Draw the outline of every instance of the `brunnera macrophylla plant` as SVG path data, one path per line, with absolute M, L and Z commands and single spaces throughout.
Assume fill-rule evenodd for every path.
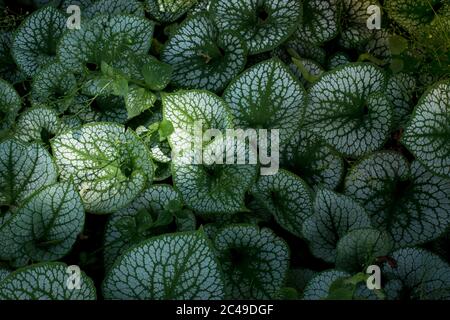
M 446 0 L 357 0 L 188 0 L 92 0 L 32 1 L 27 16 L 11 17 L 0 28 L 0 299 L 322 299 L 450 299 L 450 254 L 448 247 L 450 222 L 450 74 L 448 56 L 450 45 L 450 6 Z M 261 130 L 278 131 L 277 139 L 264 141 L 253 135 Z M 370 286 L 368 270 L 378 270 L 381 286 Z M 240 141 L 225 134 L 230 130 L 241 133 Z M 261 149 L 267 159 L 278 159 L 275 166 L 262 160 Z M 235 162 L 242 154 L 256 162 Z M 78 5 L 80 17 L 68 9 L 70 5 Z M 222 158 L 222 151 L 230 147 L 233 151 Z M 201 145 L 200 155 L 192 146 Z

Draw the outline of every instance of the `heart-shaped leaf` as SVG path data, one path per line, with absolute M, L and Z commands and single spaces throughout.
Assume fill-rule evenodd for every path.
M 395 247 L 410 246 L 430 241 L 440 236 L 450 224 L 450 181 L 433 175 L 425 169 L 422 165 L 415 161 L 410 165 L 402 155 L 392 152 L 378 152 L 362 160 L 351 169 L 345 181 L 345 193 L 361 203 L 367 211 L 371 219 L 373 226 L 381 230 L 385 230 L 393 237 Z
M 45 263 L 35 264 L 18 270 L 12 273 L 0 283 L 0 300 L 96 300 L 96 291 L 92 280 L 83 272 L 80 273 L 79 282 L 72 283 L 71 272 L 68 266 L 62 263 Z M 72 290 L 69 283 L 73 285 Z M 79 285 L 79 289 L 74 285 Z
M 314 203 L 314 214 L 305 220 L 303 224 L 303 236 L 308 242 L 313 255 L 333 264 L 336 258 L 336 248 L 339 240 L 349 232 L 357 229 L 370 227 L 370 220 L 364 208 L 350 198 L 326 189 L 321 189 L 317 191 Z
M 114 262 L 125 250 L 141 241 L 146 239 L 153 235 L 160 234 L 155 230 L 147 229 L 140 225 L 138 217 L 142 212 L 149 215 L 150 219 L 155 220 L 162 214 L 171 201 L 181 202 L 181 198 L 178 192 L 168 185 L 153 185 L 147 189 L 136 198 L 130 206 L 115 213 L 109 218 L 105 231 L 104 244 L 105 248 L 104 255 L 104 259 L 105 265 L 109 268 Z M 124 222 L 127 225 L 124 227 Z
M 103 294 L 106 299 L 152 299 L 209 300 L 222 299 L 224 295 L 224 286 L 220 268 L 209 242 L 203 233 L 195 232 L 191 233 L 182 233 L 168 234 L 152 238 L 127 251 L 114 265 L 107 274 L 103 284 Z
M 392 120 L 392 106 L 384 94 L 386 87 L 386 79 L 384 74 L 381 70 L 370 64 L 349 64 L 323 75 L 318 82 L 311 87 L 308 98 L 309 102 L 306 107 L 307 121 L 314 133 L 323 138 L 325 142 L 335 147 L 337 151 L 347 155 L 357 157 L 380 148 L 388 137 Z
M 201 13 L 189 18 L 179 27 L 166 44 L 161 56 L 163 61 L 173 66 L 174 70 L 173 74 L 172 83 L 178 87 L 196 89 L 205 89 L 217 92 L 223 90 L 226 85 L 243 70 L 246 62 L 247 51 L 244 42 L 237 34 L 228 32 L 224 33 L 219 33 L 213 22 L 206 13 Z
M 156 58 L 151 58 L 149 62 L 142 67 L 142 74 L 144 78 L 145 82 L 151 90 L 159 91 L 164 89 L 169 83 L 171 79 L 172 75 L 172 71 L 173 71 L 171 66 L 163 62 L 158 61 Z
M 319 273 L 311 279 L 305 288 L 303 296 L 303 300 L 321 300 L 326 299 L 329 295 L 330 289 L 335 281 L 349 277 L 351 275 L 346 272 L 335 270 L 330 270 Z
M 146 110 L 151 108 L 157 100 L 157 96 L 150 91 L 140 87 L 134 86 L 130 87 L 126 95 L 125 102 L 126 107 L 127 111 L 127 115 L 128 119 L 130 119 L 137 116 Z
M 436 255 L 429 252 L 423 249 L 413 248 L 403 248 L 392 253 L 392 259 L 395 261 L 396 267 L 386 264 L 383 269 L 383 273 L 387 279 L 385 291 L 389 299 L 399 299 L 406 296 L 407 299 L 434 300 L 438 300 L 442 299 L 447 300 L 450 298 L 450 266 Z
M 407 147 L 417 158 L 417 159 L 431 171 L 445 178 L 450 178 L 450 128 L 449 124 L 450 120 L 450 81 L 435 84 L 423 97 L 415 108 L 410 122 L 405 131 L 402 141 Z
M 338 0 L 305 0 L 303 3 L 303 11 L 308 14 L 303 15 L 302 20 L 295 34 L 298 38 L 313 44 L 321 44 L 336 37 L 339 31 L 339 18 L 341 7 L 341 2 Z
M 280 139 L 281 143 L 286 142 L 298 128 L 303 117 L 306 95 L 304 90 L 300 83 L 294 78 L 285 65 L 279 59 L 272 59 L 260 63 L 246 70 L 238 77 L 230 83 L 223 95 L 224 100 L 229 104 L 234 120 L 235 126 L 239 128 L 251 128 L 276 129 L 280 130 Z
M 125 207 L 132 201 L 153 181 L 153 166 L 149 152 L 143 143 L 133 131 L 117 124 L 109 123 L 92 123 L 75 130 L 70 131 L 58 136 L 51 141 L 53 153 L 60 171 L 61 180 L 68 180 L 72 179 L 77 186 L 85 207 L 87 211 L 97 213 L 109 213 Z
M 41 68 L 41 71 L 36 74 L 33 80 L 31 95 L 31 100 L 34 105 L 43 105 L 50 106 L 61 112 L 65 111 L 73 103 L 73 99 L 77 88 L 77 82 L 75 77 L 72 73 L 67 71 L 60 63 L 53 63 L 48 66 Z
M 343 177 L 344 171 L 344 165 L 343 160 L 335 150 L 324 143 L 322 139 L 313 134 L 308 130 L 300 129 L 291 138 L 284 151 L 282 159 L 282 165 L 306 181 L 311 186 L 317 187 L 318 185 L 322 185 L 328 188 L 333 189 L 337 187 Z
M 284 240 L 276 236 L 271 230 L 266 228 L 260 229 L 256 226 L 250 225 L 230 225 L 219 231 L 214 240 L 214 245 L 218 253 L 218 256 L 224 271 L 225 280 L 226 296 L 229 299 L 271 299 L 280 290 L 284 283 L 288 269 L 289 249 Z
M 10 139 L 0 142 L 0 201 L 1 205 L 16 206 L 26 198 L 41 187 L 55 183 L 57 178 L 56 166 L 48 152 L 41 146 L 37 144 L 24 144 L 16 140 Z
M 0 249 L 0 257 L 5 260 L 23 259 L 25 256 L 34 261 L 46 261 L 59 259 L 69 252 L 78 235 L 82 230 L 84 223 L 84 211 L 80 197 L 76 192 L 71 183 L 59 183 L 49 186 L 34 194 L 0 227 L 0 241 L 3 245 Z
M 56 47 L 58 42 L 66 29 L 66 17 L 57 9 L 50 5 L 35 12 L 25 19 L 15 34 L 13 42 L 12 51 L 13 56 L 17 64 L 27 76 L 33 76 L 45 66 L 50 63 L 56 61 Z
M 336 268 L 342 270 L 354 273 L 359 272 L 364 272 L 368 266 L 375 264 L 377 258 L 388 256 L 393 247 L 392 238 L 385 232 L 381 232 L 375 229 L 357 229 L 348 233 L 341 239 L 339 241 L 336 252 Z
M 340 43 L 347 48 L 354 48 L 363 45 L 369 41 L 373 33 L 367 26 L 371 14 L 367 12 L 370 5 L 378 5 L 379 7 L 378 1 L 368 0 L 342 0 L 342 10 L 341 15 L 342 19 L 341 24 L 344 26 L 341 31 L 341 36 Z
M 210 9 L 216 24 L 220 32 L 229 31 L 237 31 L 245 41 L 251 54 L 255 54 L 271 50 L 279 45 L 287 39 L 295 30 L 302 14 L 302 7 L 299 1 L 284 0 L 264 1 L 244 1 L 214 0 L 211 4 Z
M 264 208 L 273 214 L 276 220 L 282 227 L 295 235 L 302 237 L 301 227 L 303 223 L 312 213 L 312 197 L 309 188 L 304 181 L 295 175 L 285 170 L 279 170 L 276 175 L 261 176 L 258 181 L 251 189 L 251 193 Z

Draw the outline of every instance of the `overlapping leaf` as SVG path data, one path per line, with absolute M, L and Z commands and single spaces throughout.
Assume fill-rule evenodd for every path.
M 450 179 L 450 82 L 446 81 L 435 85 L 423 96 L 415 109 L 411 120 L 405 131 L 402 141 L 414 154 L 421 163 L 434 173 Z
M 146 0 L 145 4 L 149 13 L 152 17 L 154 19 L 161 22 L 172 22 L 176 20 L 184 14 L 195 4 L 200 0 Z
M 12 273 L 0 283 L 0 299 L 3 300 L 96 300 L 96 292 L 93 281 L 81 271 L 79 283 L 80 289 L 70 289 L 68 285 L 70 273 L 67 271 L 68 266 L 62 263 L 43 263 L 32 265 L 16 271 Z
M 0 77 L 12 83 L 17 83 L 23 81 L 25 78 L 25 76 L 21 70 L 17 66 L 11 54 L 11 50 L 13 37 L 13 33 L 9 31 L 0 31 Z
M 51 157 L 44 147 L 37 144 L 25 144 L 13 139 L 9 139 L 0 143 L 0 204 L 15 207 L 31 194 L 42 187 L 49 185 L 56 182 L 57 176 L 56 167 Z
M 303 224 L 303 236 L 308 241 L 310 249 L 314 255 L 328 262 L 335 263 L 336 255 L 336 248 L 339 241 L 349 232 L 357 229 L 370 227 L 370 220 L 364 208 L 350 198 L 326 189 L 321 189 L 317 191 L 314 203 L 314 214 L 307 218 Z
M 322 185 L 331 189 L 335 189 L 342 179 L 344 169 L 344 164 L 342 159 L 337 152 L 323 142 L 320 138 L 313 134 L 309 130 L 301 129 L 294 134 L 284 150 L 282 165 L 306 181 L 311 186 L 315 186 Z
M 96 1 L 90 5 L 83 11 L 82 16 L 85 19 L 91 19 L 98 15 L 108 14 L 109 15 L 124 14 L 132 15 L 140 17 L 145 17 L 144 9 L 142 3 L 136 0 L 99 0 L 101 1 Z
M 0 80 L 0 136 L 8 130 L 12 126 L 17 115 L 21 107 L 21 98 L 12 86 L 7 82 L 1 79 Z
M 415 78 L 407 74 L 401 73 L 392 76 L 388 81 L 386 95 L 390 101 L 393 107 L 393 125 L 399 125 L 404 126 L 409 119 L 412 109 L 413 102 L 414 92 L 416 88 L 417 82 Z
M 234 33 L 219 33 L 213 22 L 206 13 L 200 13 L 186 20 L 177 30 L 166 44 L 162 54 L 162 60 L 174 67 L 172 83 L 179 87 L 195 89 L 205 89 L 217 92 L 223 90 L 227 83 L 241 72 L 245 65 L 247 51 L 244 43 L 240 37 Z
M 105 230 L 104 245 L 105 246 L 104 257 L 105 265 L 108 267 L 112 266 L 113 262 L 127 249 L 131 246 L 154 235 L 162 233 L 156 228 L 165 226 L 157 223 L 167 218 L 166 208 L 170 203 L 175 201 L 181 204 L 181 198 L 178 192 L 172 187 L 168 185 L 152 185 L 137 197 L 130 206 L 115 213 L 109 219 Z M 167 224 L 172 221 L 171 213 Z
M 0 248 L 0 257 L 5 260 L 23 259 L 26 257 L 34 261 L 46 261 L 59 259 L 69 252 L 78 235 L 82 230 L 84 223 L 84 212 L 80 197 L 76 192 L 72 184 L 65 181 L 65 183 L 59 183 L 49 186 L 34 194 L 0 227 L 0 241 L 3 245 Z
M 305 300 L 320 300 L 328 298 L 330 288 L 335 281 L 339 279 L 346 278 L 351 275 L 346 272 L 335 270 L 329 270 L 320 273 L 310 280 L 304 291 L 303 298 Z
M 256 184 L 252 187 L 251 191 L 253 195 L 264 208 L 273 214 L 277 222 L 285 229 L 298 236 L 302 236 L 302 232 L 301 227 L 304 222 L 312 213 L 312 197 L 309 188 L 304 181 L 295 175 L 285 170 L 279 170 L 277 174 L 273 175 L 261 176 Z
M 280 132 L 280 142 L 285 143 L 298 128 L 303 117 L 306 95 L 304 89 L 292 75 L 281 61 L 277 59 L 272 59 L 260 63 L 248 69 L 230 83 L 223 95 L 224 100 L 229 104 L 234 120 L 235 126 L 239 128 L 268 129 L 278 129 Z
M 104 15 L 98 16 L 87 23 L 80 29 L 70 31 L 63 36 L 58 46 L 58 56 L 61 63 L 67 69 L 75 72 L 79 72 L 87 67 L 95 70 L 99 70 L 102 62 L 107 63 L 114 67 L 118 64 L 124 64 L 125 57 L 132 55 L 146 54 L 151 46 L 151 42 L 154 26 L 152 22 L 143 18 L 129 15 L 115 15 L 113 16 Z
M 293 33 L 302 14 L 302 10 L 301 3 L 297 1 L 285 0 L 262 1 L 214 0 L 211 5 L 210 9 L 220 32 L 229 31 L 238 31 L 246 43 L 250 53 L 253 54 L 264 52 L 272 49 L 279 45 Z
M 35 12 L 26 19 L 16 32 L 13 40 L 12 53 L 17 64 L 27 76 L 33 76 L 46 65 L 52 62 L 56 61 L 56 47 L 66 28 L 66 18 L 63 13 L 51 6 L 49 6 Z
M 374 264 L 378 257 L 384 257 L 388 255 L 392 249 L 393 245 L 391 237 L 385 232 L 381 232 L 375 229 L 366 229 L 368 228 L 354 230 L 345 235 L 338 243 L 336 252 L 336 269 L 345 270 L 349 272 L 365 272 L 367 267 Z
M 423 249 L 411 248 L 406 248 L 395 251 L 392 255 L 392 257 L 396 263 L 396 268 L 385 264 L 383 271 L 387 279 L 385 291 L 389 299 L 398 299 L 403 297 L 409 299 L 431 300 L 450 299 L 450 266 L 436 255 L 429 252 Z
M 232 138 L 224 137 L 227 129 L 232 128 L 231 117 L 227 106 L 220 98 L 211 93 L 200 91 L 182 91 L 172 94 L 163 96 L 163 110 L 164 118 L 172 123 L 174 131 L 168 138 L 175 155 L 172 159 L 172 164 L 174 184 L 180 192 L 186 204 L 199 213 L 234 213 L 243 207 L 244 196 L 256 176 L 256 164 L 226 164 L 222 155 L 233 149 L 232 155 L 242 154 L 247 156 L 245 147 Z M 216 136 L 212 141 L 202 141 L 203 133 L 209 129 L 220 130 L 222 138 Z M 209 159 L 208 155 L 217 155 L 217 159 Z
M 197 232 L 177 233 L 155 237 L 140 244 L 126 252 L 109 271 L 103 283 L 103 294 L 106 299 L 173 299 L 194 300 L 202 299 L 207 300 L 222 299 L 224 295 L 224 285 L 219 265 L 207 239 L 203 233 Z
M 65 111 L 72 103 L 77 87 L 77 82 L 74 75 L 66 70 L 60 63 L 53 63 L 46 67 L 41 69 L 41 71 L 37 73 L 33 80 L 31 92 L 31 97 L 33 105 L 43 105 L 50 106 L 61 112 Z
M 77 186 L 86 210 L 95 213 L 109 213 L 122 208 L 132 202 L 153 180 L 153 167 L 149 151 L 133 131 L 117 124 L 109 123 L 92 123 L 75 130 L 67 132 L 56 137 L 52 142 L 52 149 L 63 180 L 73 180 Z
M 363 45 L 369 41 L 373 33 L 367 26 L 370 15 L 367 10 L 372 5 L 377 5 L 379 7 L 378 1 L 364 0 L 344 0 L 342 3 L 342 10 L 341 16 L 343 27 L 341 31 L 341 37 L 340 41 L 343 46 L 349 48 L 357 47 Z
M 59 132 L 62 127 L 60 120 L 55 110 L 44 107 L 37 107 L 26 110 L 24 113 L 22 113 L 17 122 L 15 136 L 19 140 L 25 142 L 39 142 L 45 145 L 48 145 L 51 138 Z
M 361 203 L 367 211 L 371 219 L 373 226 L 381 230 L 386 230 L 392 237 L 396 247 L 409 246 L 426 242 L 435 239 L 446 230 L 450 223 L 450 181 L 434 176 L 415 160 L 411 165 L 399 154 L 391 152 L 378 152 L 362 160 L 352 169 L 346 179 L 345 193 Z
M 260 229 L 256 226 L 250 225 L 230 225 L 219 231 L 214 240 L 214 245 L 218 253 L 221 264 L 224 271 L 226 290 L 226 297 L 230 299 L 271 299 L 280 290 L 284 283 L 288 269 L 289 249 L 284 240 L 278 237 L 270 230 L 265 228 Z
M 330 40 L 337 36 L 339 29 L 339 18 L 341 7 L 341 2 L 337 0 L 307 0 L 303 2 L 303 12 L 308 13 L 303 15 L 302 20 L 296 32 L 296 36 L 297 36 L 307 42 L 316 44 L 320 44 Z

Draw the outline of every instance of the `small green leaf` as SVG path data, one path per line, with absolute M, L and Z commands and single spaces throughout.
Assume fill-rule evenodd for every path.
M 392 35 L 394 36 L 390 36 L 388 40 L 390 49 L 393 55 L 399 55 L 405 51 L 408 47 L 408 42 L 404 37 L 397 35 Z
M 302 86 L 292 75 L 285 65 L 279 59 L 272 59 L 262 62 L 248 69 L 230 83 L 223 95 L 224 100 L 229 104 L 234 120 L 235 126 L 239 128 L 268 129 L 280 129 L 280 143 L 286 143 L 292 134 L 297 131 L 304 114 L 306 95 Z
M 182 233 L 168 234 L 152 238 L 139 244 L 122 255 L 107 274 L 102 287 L 103 294 L 106 299 L 154 299 L 207 300 L 224 299 L 224 286 L 220 268 L 209 242 L 203 233 L 198 232 L 190 233 Z
M 19 111 L 21 107 L 21 99 L 19 95 L 13 87 L 7 82 L 1 79 L 0 80 L 0 134 L 4 133 L 11 128 Z
M 150 91 L 140 87 L 132 86 L 128 87 L 128 84 L 125 79 L 126 86 L 122 89 L 126 90 L 125 99 L 125 103 L 127 112 L 128 120 L 139 115 L 143 112 L 153 107 L 157 99 L 156 95 Z
M 446 179 L 438 177 L 430 173 L 419 163 L 415 161 L 410 165 L 402 155 L 394 152 L 382 151 L 373 154 L 363 159 L 350 170 L 345 182 L 345 193 L 363 205 L 371 219 L 374 228 L 387 231 L 393 239 L 396 248 L 424 243 L 435 239 L 441 235 L 450 224 L 450 182 Z
M 170 81 L 172 76 L 172 66 L 166 63 L 161 62 L 154 58 L 152 58 L 149 63 L 145 64 L 142 68 L 142 73 L 146 83 L 151 90 L 160 91 L 166 87 Z

